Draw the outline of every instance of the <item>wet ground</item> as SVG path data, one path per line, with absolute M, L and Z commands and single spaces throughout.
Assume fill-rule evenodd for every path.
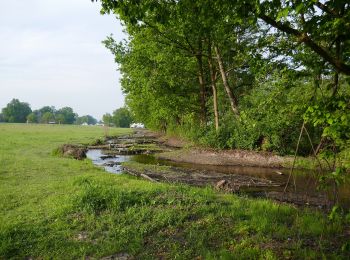
M 294 170 L 292 175 L 290 175 L 290 169 L 282 168 L 273 168 L 241 166 L 210 165 L 176 162 L 169 160 L 160 159 L 154 156 L 154 153 L 159 153 L 173 149 L 160 143 L 151 135 L 145 135 L 144 132 L 139 132 L 131 136 L 126 136 L 110 139 L 103 145 L 92 147 L 101 149 L 90 149 L 86 154 L 88 158 L 92 160 L 95 165 L 102 167 L 108 172 L 118 174 L 125 172 L 154 181 L 169 182 L 178 182 L 198 186 L 213 186 L 217 189 L 227 192 L 232 192 L 257 197 L 265 197 L 280 201 L 306 206 L 310 206 L 322 208 L 330 208 L 335 202 L 333 190 L 325 191 L 319 191 L 317 181 L 319 173 L 308 170 Z M 348 208 L 350 207 L 350 190 L 349 185 L 341 187 L 337 195 L 341 205 Z M 144 168 L 136 167 L 132 167 L 132 163 L 124 167 L 121 164 L 125 162 L 134 162 L 139 166 L 144 164 Z M 161 169 L 159 171 L 155 166 L 149 171 L 151 165 L 158 166 L 169 166 L 165 171 Z

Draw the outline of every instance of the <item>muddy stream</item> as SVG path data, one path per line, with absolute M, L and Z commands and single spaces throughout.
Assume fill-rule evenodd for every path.
M 163 145 L 152 136 L 146 136 L 141 132 L 137 132 L 133 135 L 108 139 L 105 144 L 89 147 L 86 155 L 96 166 L 103 167 L 107 172 L 115 174 L 127 173 L 154 181 L 176 183 L 184 183 L 196 186 L 212 186 L 221 191 L 254 197 L 261 197 L 268 198 L 301 206 L 308 206 L 326 209 L 332 207 L 334 200 L 334 193 L 332 189 L 325 191 L 321 191 L 317 189 L 317 173 L 310 170 L 295 169 L 289 181 L 290 169 L 284 168 L 274 168 L 239 166 L 211 165 L 177 162 L 157 158 L 154 154 L 175 149 L 171 147 L 167 147 Z M 350 208 L 350 189 L 349 184 L 341 186 L 337 195 L 340 205 L 346 208 Z M 144 165 L 144 169 L 130 167 L 121 165 L 125 162 L 135 162 L 139 164 Z M 150 166 L 168 166 L 167 170 L 156 170 L 156 167 Z

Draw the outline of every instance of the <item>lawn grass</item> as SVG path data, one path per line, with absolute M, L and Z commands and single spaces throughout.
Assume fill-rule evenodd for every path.
M 93 166 L 89 160 L 78 161 L 70 158 L 63 158 L 52 155 L 53 150 L 64 143 L 87 144 L 103 136 L 104 129 L 97 127 L 42 125 L 0 124 L 0 258 L 7 259 L 13 258 L 22 259 L 28 257 L 43 259 L 74 259 L 87 257 L 94 259 L 121 253 L 125 253 L 138 259 L 172 258 L 189 259 L 197 257 L 211 259 L 278 259 L 282 258 L 309 259 L 329 258 L 348 259 L 349 253 L 343 245 L 349 237 L 344 237 L 347 226 L 342 220 L 337 219 L 331 221 L 322 213 L 311 210 L 303 210 L 261 199 L 253 199 L 218 193 L 210 188 L 196 188 L 183 185 L 173 185 L 152 183 L 126 175 L 113 175 Z M 125 133 L 130 130 L 110 129 L 109 134 L 114 135 Z

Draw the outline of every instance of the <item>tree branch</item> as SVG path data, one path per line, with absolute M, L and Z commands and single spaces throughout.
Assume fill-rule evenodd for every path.
M 331 9 L 326 5 L 318 1 L 314 3 L 316 4 L 315 5 L 320 9 L 326 13 L 331 15 L 335 17 L 340 17 L 338 13 L 334 10 Z
M 334 57 L 324 48 L 313 41 L 305 32 L 301 32 L 283 23 L 279 22 L 272 18 L 264 14 L 259 14 L 258 17 L 267 23 L 276 28 L 288 34 L 295 36 L 299 42 L 302 42 L 309 47 L 315 52 L 328 62 L 334 66 L 338 72 L 348 75 L 350 75 L 350 65 L 346 64 L 341 60 Z

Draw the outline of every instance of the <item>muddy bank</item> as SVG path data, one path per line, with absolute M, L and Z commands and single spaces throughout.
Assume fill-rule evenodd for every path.
M 293 162 L 293 156 L 281 156 L 268 152 L 262 152 L 242 150 L 222 150 L 196 147 L 186 140 L 172 136 L 166 136 L 146 130 L 141 130 L 139 133 L 147 135 L 149 138 L 153 138 L 158 145 L 169 148 L 169 151 L 163 151 L 162 153 L 156 154 L 157 158 L 164 160 L 168 160 L 181 163 L 199 164 L 208 165 L 237 166 L 251 166 L 256 167 L 279 168 L 289 167 Z M 300 168 L 298 164 L 295 168 Z
M 211 165 L 234 166 L 248 166 L 274 168 L 282 168 L 288 165 L 292 165 L 293 157 L 283 157 L 271 153 L 239 150 L 221 150 L 207 149 L 195 147 L 187 148 L 191 145 L 184 140 L 174 137 L 168 137 L 158 133 L 143 129 L 138 129 L 132 134 L 121 136 L 111 136 L 97 142 L 87 147 L 89 149 L 98 149 L 102 150 L 104 154 L 115 155 L 127 155 L 150 154 L 155 154 L 158 159 L 184 163 Z
M 234 150 L 225 150 L 221 151 L 215 150 L 211 150 L 192 148 L 194 149 L 185 149 L 181 150 L 162 153 L 156 156 L 161 159 L 188 163 L 209 165 L 244 166 L 264 167 L 273 168 L 282 168 L 286 165 L 291 164 L 294 158 L 288 157 L 284 157 L 276 155 L 269 153 L 260 153 L 252 151 Z
M 147 175 L 149 180 L 173 183 L 182 183 L 200 187 L 209 186 L 217 187 L 217 189 L 231 191 L 238 191 L 243 188 L 248 187 L 279 187 L 284 184 L 269 180 L 245 175 L 233 174 L 227 174 L 213 171 L 184 168 L 169 166 L 147 165 L 134 162 L 128 162 L 123 164 L 123 169 L 130 174 L 140 177 L 144 177 L 144 179 Z
M 210 170 L 178 167 L 173 166 L 146 164 L 138 163 L 133 161 L 123 163 L 123 170 L 128 174 L 154 182 L 179 183 L 200 187 L 205 187 L 209 186 L 221 192 L 243 195 L 247 195 L 251 197 L 267 198 L 282 202 L 290 203 L 301 206 L 309 206 L 327 209 L 332 207 L 332 201 L 327 194 L 318 192 L 311 182 L 309 185 L 310 191 L 304 189 L 308 187 L 299 183 L 296 191 L 290 184 L 284 191 L 286 184 L 286 176 L 274 180 L 266 178 L 254 176 L 251 174 L 232 174 Z M 305 182 L 305 178 L 301 181 Z
M 68 157 L 73 158 L 78 160 L 82 160 L 86 158 L 87 147 L 81 145 L 65 144 L 64 144 L 56 149 L 53 153 L 58 154 L 64 157 Z

